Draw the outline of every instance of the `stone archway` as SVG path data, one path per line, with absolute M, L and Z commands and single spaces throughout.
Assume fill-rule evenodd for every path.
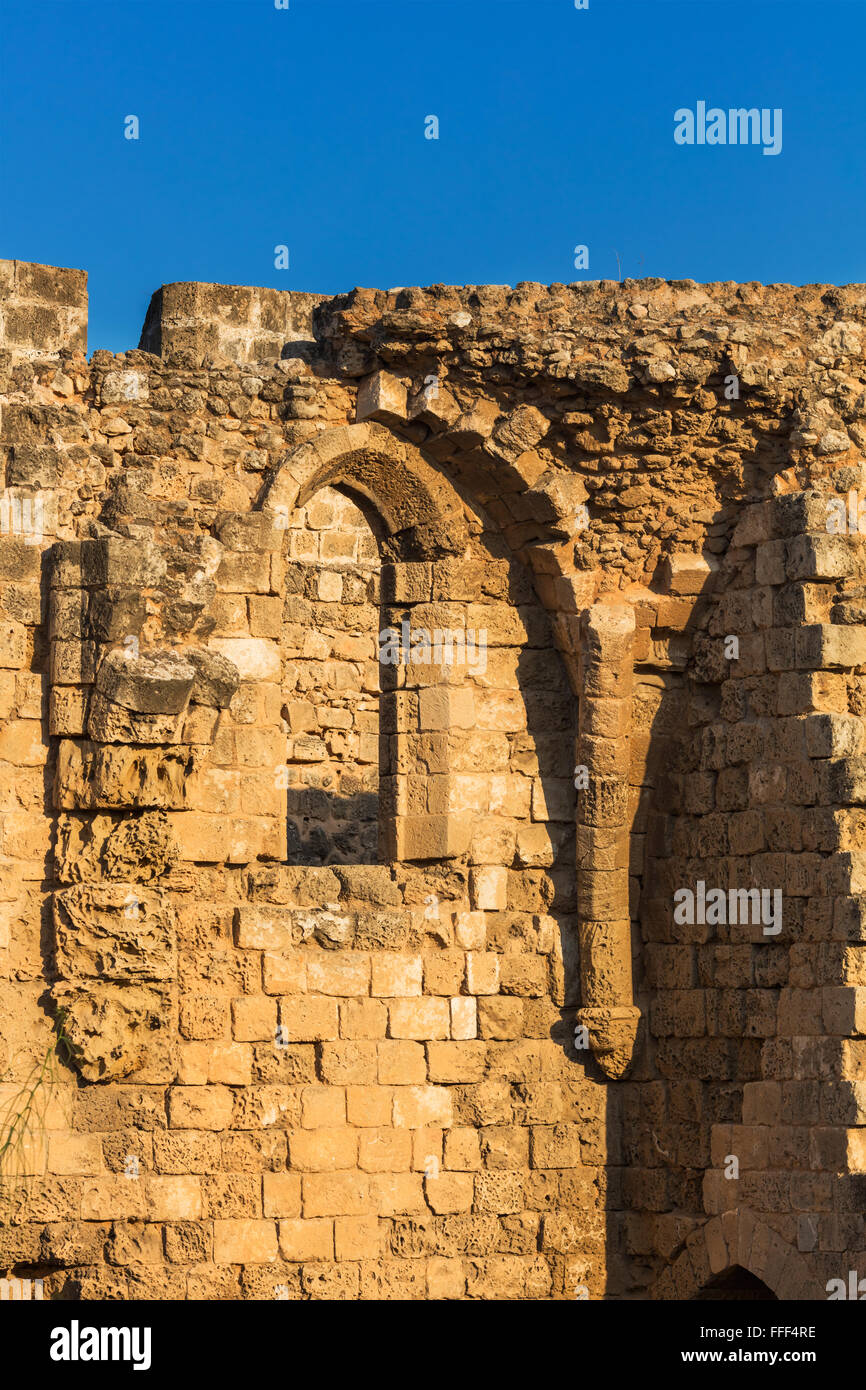
M 468 539 L 466 508 L 452 485 L 412 446 L 398 439 L 385 427 L 375 423 L 361 423 L 328 430 L 283 458 L 261 501 L 262 511 L 276 515 L 278 522 L 322 487 L 341 484 L 368 499 L 379 514 L 396 558 L 417 562 L 447 555 L 463 555 Z
M 395 861 L 457 859 L 470 854 L 471 863 L 488 863 L 504 876 L 513 859 L 524 867 L 541 866 L 562 853 L 565 838 L 573 865 L 574 792 L 567 758 L 547 756 L 547 766 L 528 778 L 518 797 L 508 775 L 522 729 L 530 739 L 543 725 L 536 710 L 540 700 L 567 702 L 572 717 L 571 697 L 546 612 L 524 561 L 513 555 L 498 529 L 413 447 L 399 440 L 380 425 L 367 423 L 328 431 L 285 458 L 263 497 L 262 510 L 290 530 L 298 513 L 315 497 L 334 490 L 358 500 L 374 516 L 382 563 L 382 631 L 399 635 L 399 680 L 379 650 L 384 700 L 380 714 L 391 736 L 381 789 L 384 858 Z M 484 779 L 501 772 L 490 798 L 490 815 L 525 821 L 516 842 L 513 828 L 497 844 L 495 834 L 483 854 L 478 848 L 478 820 L 486 809 Z M 479 746 L 505 741 L 486 762 Z M 575 731 L 561 724 L 567 745 Z M 553 722 L 544 729 L 549 738 L 560 725 Z
M 262 500 L 262 512 L 276 518 L 277 528 L 291 531 L 297 519 L 317 497 L 342 495 L 362 508 L 380 552 L 379 634 L 389 627 L 388 612 L 394 613 L 399 628 L 407 613 L 429 609 L 434 593 L 447 594 L 460 564 L 466 562 L 470 541 L 469 512 L 452 486 L 414 449 L 376 423 L 364 423 L 328 430 L 284 457 Z M 415 697 L 416 709 L 408 710 L 410 692 L 397 690 L 395 673 L 375 653 L 381 678 L 380 725 L 392 735 L 390 754 L 381 758 L 379 851 L 386 860 L 445 858 L 462 853 L 466 847 L 456 819 L 448 814 L 453 802 L 448 763 L 441 750 L 426 750 L 425 771 L 416 775 L 410 794 L 405 769 L 412 759 L 413 718 L 421 740 L 454 742 L 460 719 L 452 717 L 461 688 L 452 671 L 426 672 Z
M 579 1045 L 588 1046 L 605 1073 L 614 1080 L 626 1074 L 633 1057 L 640 1015 L 633 994 L 629 897 L 629 760 L 635 619 L 629 603 L 586 605 L 592 596 L 569 556 L 568 496 L 553 488 L 544 493 L 548 519 L 515 558 L 528 568 L 580 707 L 574 771 L 586 770 L 576 815 L 581 993 Z M 386 598 L 397 604 L 450 598 L 473 535 L 484 528 L 480 509 L 462 499 L 449 479 L 416 448 L 377 422 L 367 421 L 324 431 L 283 458 L 262 499 L 261 508 L 285 528 L 294 511 L 322 487 L 342 488 L 371 504 L 382 523 L 390 565 L 382 571 Z M 392 834 L 383 838 L 391 859 L 449 858 L 465 852 L 469 828 L 451 814 L 456 802 L 448 763 L 443 761 L 416 786 L 414 800 L 399 782 L 399 755 L 391 778 Z M 434 736 L 466 726 L 466 715 L 452 681 L 442 680 L 440 691 L 424 691 L 420 729 Z
M 827 1292 L 817 1284 L 813 1271 L 801 1253 L 748 1208 L 741 1207 L 712 1218 L 690 1236 L 679 1256 L 662 1274 L 646 1295 L 652 1301 L 688 1301 L 701 1296 L 714 1279 L 740 1269 L 758 1280 L 780 1301 L 823 1298 Z

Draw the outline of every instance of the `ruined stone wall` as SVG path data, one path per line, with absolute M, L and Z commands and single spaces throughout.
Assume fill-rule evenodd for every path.
M 84 357 L 69 291 L 79 273 L 8 264 L 0 428 L 7 501 L 0 551 L 2 922 L 0 929 L 0 1102 L 7 1136 L 0 1269 L 40 1273 L 62 1298 L 687 1298 L 727 1268 L 745 1267 L 783 1297 L 823 1297 L 826 1281 L 864 1263 L 866 1089 L 862 903 L 862 538 L 827 532 L 828 502 L 866 484 L 865 291 L 659 282 L 354 292 L 336 299 L 220 286 L 166 286 L 153 298 L 139 351 Z M 783 890 L 783 924 L 676 921 L 676 893 L 706 888 Z M 400 637 L 396 660 L 379 659 L 385 634 Z

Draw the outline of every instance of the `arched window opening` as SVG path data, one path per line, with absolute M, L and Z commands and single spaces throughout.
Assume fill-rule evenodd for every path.
M 283 715 L 289 730 L 287 781 L 288 857 L 289 864 L 374 863 L 379 861 L 380 685 L 378 646 L 381 566 L 373 519 L 346 492 L 323 486 L 289 520 L 289 553 L 283 621 Z

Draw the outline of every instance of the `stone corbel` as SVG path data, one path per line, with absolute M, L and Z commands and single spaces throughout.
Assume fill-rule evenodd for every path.
M 593 1054 L 606 1075 L 617 1080 L 627 1072 L 633 1058 L 640 1013 L 633 1000 L 629 892 L 629 782 L 635 616 L 630 606 L 598 603 L 582 612 L 579 628 L 580 676 L 578 766 L 586 769 L 585 778 L 578 778 L 577 849 L 579 933 L 582 1006 L 577 1015 L 578 1024 L 585 1026 Z

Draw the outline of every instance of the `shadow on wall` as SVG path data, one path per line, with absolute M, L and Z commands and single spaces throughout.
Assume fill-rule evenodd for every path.
M 710 1280 L 690 1301 L 778 1301 L 776 1294 L 761 1280 L 750 1272 L 739 1266 L 735 1266 Z
M 821 772 L 831 751 L 818 738 L 830 715 L 817 714 L 808 650 L 798 640 L 804 619 L 827 625 L 834 585 L 800 584 L 800 540 L 802 503 L 796 495 L 744 509 L 715 579 L 694 596 L 675 645 L 660 619 L 676 605 L 659 596 L 648 661 L 635 664 L 635 725 L 648 735 L 648 753 L 633 831 L 633 932 L 636 998 L 644 1019 L 634 1065 L 626 1081 L 607 1087 L 608 1161 L 621 1163 L 621 1191 L 608 1214 L 608 1298 L 783 1299 L 823 1296 L 823 1260 L 834 1274 L 845 1260 L 816 1251 L 820 1210 L 806 1211 L 827 1176 L 818 1171 L 821 1142 L 831 1154 L 832 1122 L 818 1080 L 824 1025 L 809 984 L 818 962 L 835 959 L 832 860 L 815 852 L 833 845 L 820 831 L 830 813 L 822 801 Z M 756 585 L 755 545 L 759 551 L 765 583 Z M 841 1200 L 858 1204 L 853 1190 Z
M 759 1074 L 760 1042 L 739 1036 L 721 1037 L 704 1016 L 702 986 L 713 982 L 713 962 L 697 950 L 709 929 L 676 925 L 673 918 L 674 890 L 698 877 L 695 856 L 699 845 L 709 856 L 718 824 L 709 821 L 702 830 L 680 818 L 701 809 L 716 774 L 697 772 L 704 743 L 720 716 L 721 686 L 710 682 L 703 633 L 712 601 L 712 592 L 671 594 L 660 573 L 643 615 L 638 608 L 632 704 L 632 738 L 630 782 L 630 897 L 634 998 L 642 1016 L 632 1065 L 624 1080 L 607 1084 L 606 1121 L 610 1192 L 608 1201 L 605 1297 L 609 1299 L 654 1298 L 657 1279 L 686 1248 L 686 1239 L 706 1221 L 702 1183 L 711 1163 L 711 1124 L 741 1119 L 741 1082 Z M 732 1270 L 732 1281 L 692 1297 L 750 1298 L 750 1273 L 739 1279 Z M 705 869 L 711 881 L 727 882 L 720 860 Z

